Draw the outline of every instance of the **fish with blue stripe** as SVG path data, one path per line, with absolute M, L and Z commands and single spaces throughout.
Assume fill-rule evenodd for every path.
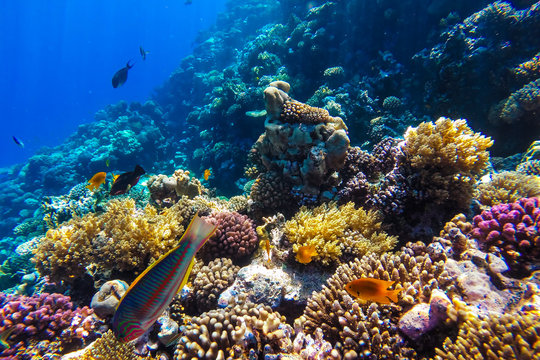
M 113 332 L 120 341 L 127 342 L 136 339 L 147 331 L 169 305 L 175 295 L 186 283 L 194 263 L 194 257 L 197 252 L 214 233 L 217 226 L 207 223 L 196 214 L 177 246 L 161 257 L 136 278 L 119 302 L 113 318 L 112 325 Z

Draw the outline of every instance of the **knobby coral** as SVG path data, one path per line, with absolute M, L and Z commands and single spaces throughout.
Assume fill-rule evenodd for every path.
M 397 238 L 384 232 L 382 224 L 382 217 L 376 212 L 372 210 L 367 211 L 362 208 L 355 209 L 354 204 L 350 202 L 339 207 L 334 203 L 324 204 L 313 209 L 302 207 L 293 218 L 285 223 L 284 230 L 288 240 L 293 244 L 293 250 L 296 254 L 301 246 L 315 246 L 317 254 L 313 259 L 327 265 L 342 259 L 361 256 L 369 252 L 380 254 L 390 250 L 397 244 Z
M 503 171 L 503 172 L 492 175 L 489 181 L 478 184 L 475 191 L 475 197 L 483 206 L 488 207 L 499 204 L 514 202 L 522 198 L 532 197 L 540 195 L 540 177 L 532 175 L 528 175 L 515 171 Z

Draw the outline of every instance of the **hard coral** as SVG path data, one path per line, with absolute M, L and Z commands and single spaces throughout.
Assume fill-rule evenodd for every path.
M 293 244 L 293 252 L 298 252 L 299 248 L 306 245 L 316 247 L 317 254 L 313 259 L 327 265 L 345 258 L 361 256 L 369 252 L 380 254 L 392 249 L 397 242 L 397 238 L 387 234 L 383 231 L 381 215 L 371 210 L 367 211 L 362 208 L 355 209 L 354 204 L 350 202 L 339 207 L 334 203 L 324 204 L 311 210 L 304 207 L 290 220 L 285 223 L 284 230 L 288 240 Z
M 144 358 L 135 354 L 135 347 L 133 342 L 125 343 L 118 341 L 111 330 L 109 330 L 101 337 L 84 349 L 80 355 L 75 355 L 69 356 L 69 359 L 74 360 L 100 360 L 104 359 L 127 360 L 141 360 Z
M 165 175 L 160 175 L 152 176 L 148 181 L 147 185 L 150 191 L 151 197 L 159 206 L 169 207 L 176 202 L 183 196 L 186 196 L 191 199 L 208 191 L 200 182 L 196 177 L 190 177 L 190 172 L 179 169 L 178 168 L 170 178 Z
M 534 197 L 521 199 L 513 203 L 496 205 L 474 217 L 473 222 L 474 227 L 471 232 L 471 236 L 477 239 L 483 249 L 502 254 L 514 275 L 519 277 L 528 276 L 532 266 L 540 260 L 540 198 Z
M 409 308 L 419 302 L 428 302 L 434 289 L 454 291 L 451 286 L 452 281 L 444 269 L 444 257 L 437 261 L 431 259 L 426 250 L 426 246 L 408 246 L 396 254 L 385 254 L 379 256 L 372 253 L 361 258 L 340 266 L 321 291 L 313 293 L 307 304 L 303 317 L 303 325 L 305 333 L 314 333 L 318 328 L 322 329 L 326 339 L 350 358 L 373 355 L 380 358 L 416 359 L 416 352 L 398 330 L 397 325 L 404 308 Z M 399 294 L 397 306 L 384 306 L 373 303 L 362 304 L 352 299 L 345 289 L 346 283 L 364 277 L 395 281 L 394 289 L 404 289 Z
M 513 93 L 507 98 L 503 100 L 492 108 L 489 114 L 489 120 L 495 123 L 499 122 L 506 123 L 513 123 L 517 121 L 527 113 L 534 113 L 540 106 L 540 79 L 536 79 L 535 81 L 532 81 Z
M 201 249 L 200 253 L 203 258 L 210 259 L 221 257 L 228 257 L 235 261 L 244 260 L 255 251 L 258 243 L 258 239 L 253 222 L 246 215 L 242 215 L 236 212 L 219 212 L 204 218 L 207 222 L 217 225 L 217 230 Z
M 142 209 L 136 209 L 134 200 L 130 199 L 123 200 L 113 200 L 108 203 L 106 212 L 102 215 L 88 214 L 81 218 L 72 219 L 57 229 L 50 229 L 42 240 L 35 254 L 36 269 L 43 275 L 48 275 L 52 281 L 66 281 L 71 282 L 85 273 L 89 265 L 94 264 L 99 272 L 114 270 L 139 272 L 145 269 L 152 260 L 156 260 L 177 244 L 178 237 L 182 235 L 185 210 L 181 202 L 159 214 L 155 208 L 149 205 Z
M 532 197 L 540 195 L 540 177 L 531 175 L 527 175 L 516 171 L 506 171 L 492 175 L 489 180 L 478 185 L 475 191 L 475 197 L 483 206 L 488 207 L 495 205 L 514 202 L 522 198 Z

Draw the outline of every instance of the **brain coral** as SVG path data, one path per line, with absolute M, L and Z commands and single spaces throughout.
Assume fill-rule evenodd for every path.
M 540 259 L 540 235 L 539 231 L 540 219 L 540 198 L 535 197 L 521 199 L 513 203 L 496 205 L 474 217 L 473 222 L 474 227 L 470 235 L 478 240 L 482 248 L 494 252 L 501 253 L 505 259 L 508 266 L 512 269 L 515 276 L 528 276 L 531 270 L 530 266 Z
M 246 216 L 233 211 L 233 212 L 224 211 L 224 212 L 213 213 L 204 219 L 217 226 L 216 232 L 206 243 L 201 249 L 200 253 L 201 257 L 208 259 L 212 259 L 220 257 L 228 257 L 236 261 L 244 259 L 253 253 L 258 243 L 258 240 L 253 221 Z
M 391 250 L 397 243 L 397 238 L 389 235 L 383 231 L 380 214 L 371 210 L 367 211 L 362 208 L 355 209 L 353 202 L 338 207 L 335 203 L 324 204 L 311 210 L 304 207 L 290 220 L 285 223 L 284 230 L 288 240 L 293 244 L 293 251 L 296 253 L 300 247 L 306 245 L 316 247 L 317 255 L 313 259 L 327 265 L 335 261 L 349 257 L 361 256 L 369 252 L 374 252 L 378 254 Z
M 81 218 L 75 218 L 56 229 L 50 229 L 42 239 L 39 246 L 35 253 L 35 259 L 36 267 L 41 275 L 48 275 L 53 282 L 62 280 L 70 282 L 84 274 L 89 265 L 94 264 L 97 270 L 101 272 L 110 270 L 139 272 L 144 270 L 152 260 L 156 260 L 177 244 L 178 238 L 183 234 L 185 221 L 184 214 L 190 211 L 183 208 L 184 203 L 180 202 L 158 214 L 155 208 L 149 205 L 142 209 L 136 209 L 134 200 L 130 199 L 113 200 L 108 203 L 106 212 L 100 215 L 88 214 Z
M 540 177 L 531 175 L 527 175 L 516 171 L 505 171 L 492 175 L 489 181 L 481 183 L 476 187 L 475 194 L 475 198 L 483 205 L 487 207 L 503 203 L 509 203 L 514 202 L 522 198 L 531 197 L 540 195 Z
M 315 292 L 308 300 L 303 317 L 303 328 L 306 333 L 314 333 L 318 328 L 322 329 L 326 339 L 350 358 L 354 358 L 355 354 L 372 355 L 379 359 L 416 359 L 416 353 L 397 329 L 397 324 L 404 308 L 409 308 L 420 302 L 428 302 L 434 289 L 453 291 L 452 280 L 444 269 L 444 255 L 437 261 L 431 259 L 424 245 L 408 246 L 398 253 L 379 256 L 373 253 L 340 266 L 319 292 Z M 361 304 L 351 298 L 345 289 L 346 283 L 362 277 L 370 277 L 379 279 L 396 281 L 395 289 L 402 288 L 397 305 L 379 305 L 375 303 Z

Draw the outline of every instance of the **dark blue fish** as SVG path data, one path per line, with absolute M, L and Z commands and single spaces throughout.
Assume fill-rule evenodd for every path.
M 20 140 L 14 136 L 12 136 L 13 140 L 16 144 L 22 148 L 24 148 L 24 143 Z
M 141 56 L 144 62 L 145 59 L 146 61 L 146 55 L 150 52 L 143 50 L 145 49 L 141 46 L 140 45 L 139 49 Z
M 112 79 L 112 84 L 113 88 L 116 88 L 123 85 L 126 81 L 128 76 L 128 72 L 133 66 L 134 65 L 130 65 L 129 61 L 128 61 L 125 67 L 117 71 L 114 75 Z
M 144 169 L 140 165 L 136 165 L 134 171 L 128 172 L 121 174 L 115 179 L 113 183 L 110 191 L 110 195 L 119 195 L 124 194 L 129 191 L 129 189 L 137 184 L 141 175 L 145 174 Z

